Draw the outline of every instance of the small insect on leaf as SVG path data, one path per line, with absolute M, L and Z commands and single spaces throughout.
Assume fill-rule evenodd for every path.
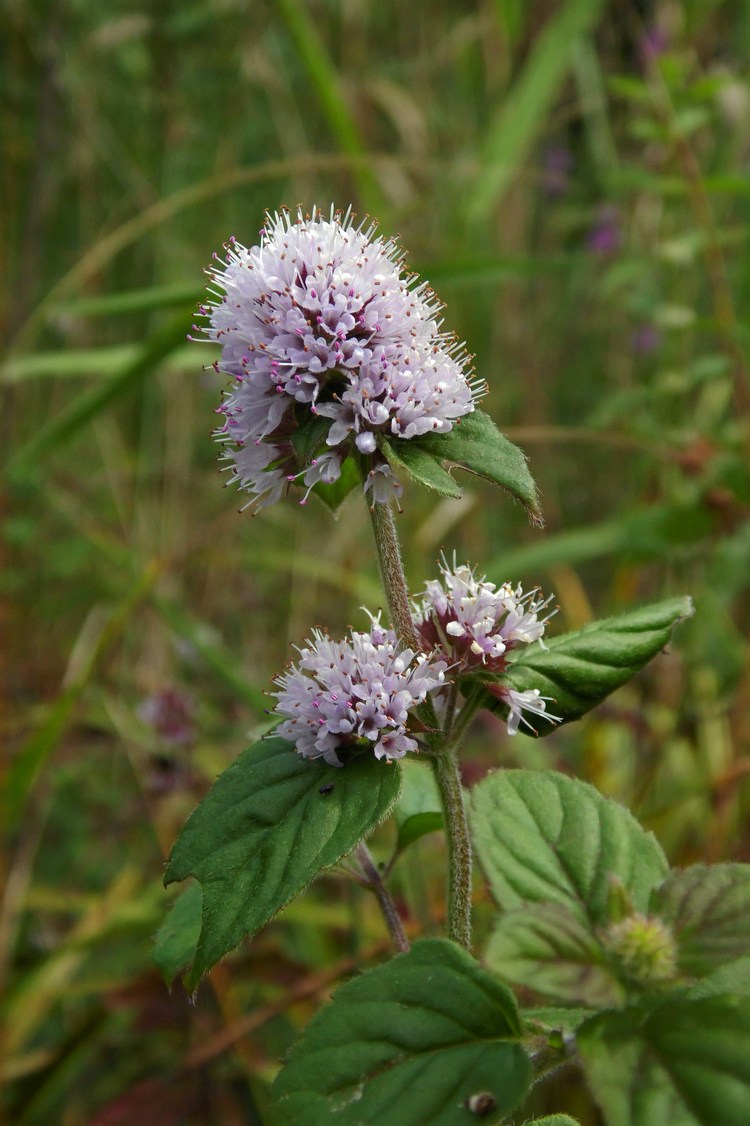
M 329 783 L 320 787 L 318 792 L 322 795 L 328 795 L 333 791 L 334 787 L 334 783 Z

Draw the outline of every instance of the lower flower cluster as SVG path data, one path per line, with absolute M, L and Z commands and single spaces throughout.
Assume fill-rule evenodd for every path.
M 431 695 L 439 712 L 450 685 L 460 678 L 480 673 L 487 690 L 506 706 L 508 734 L 516 734 L 521 724 L 533 730 L 529 715 L 559 723 L 559 718 L 546 710 L 547 699 L 536 690 L 518 691 L 502 680 L 508 655 L 516 646 L 541 641 L 549 617 L 539 617 L 551 600 L 506 584 L 498 588 L 465 566 L 449 568 L 443 560 L 441 580 L 428 583 L 421 601 L 414 607 L 413 620 L 425 650 L 420 652 L 401 646 L 394 633 L 373 616 L 367 633 L 352 632 L 343 640 L 336 642 L 318 630 L 300 651 L 300 659 L 276 680 L 276 712 L 285 718 L 276 733 L 295 744 L 298 753 L 309 758 L 322 757 L 332 765 L 342 765 L 338 752 L 371 747 L 378 759 L 394 760 L 419 749 L 418 735 L 425 731 L 416 709 Z
M 373 618 L 369 633 L 350 632 L 348 639 L 336 642 L 317 630 L 306 647 L 300 650 L 300 661 L 276 680 L 278 686 L 276 712 L 287 717 L 277 730 L 277 734 L 295 744 L 298 752 L 306 758 L 322 757 L 330 764 L 341 766 L 338 750 L 371 746 L 377 759 L 397 759 L 418 748 L 418 742 L 407 733 L 410 713 L 444 683 L 445 662 L 434 655 L 428 656 L 400 646 L 393 632 L 382 627 L 378 618 Z

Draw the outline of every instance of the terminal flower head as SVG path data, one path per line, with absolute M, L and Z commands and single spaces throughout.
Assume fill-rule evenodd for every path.
M 198 310 L 207 320 L 203 337 L 221 346 L 221 356 L 214 366 L 234 381 L 218 411 L 224 420 L 215 434 L 226 446 L 233 481 L 250 493 L 260 506 L 274 502 L 307 466 L 297 463 L 293 440 L 294 433 L 310 419 L 331 420 L 319 430 L 319 446 L 335 452 L 337 460 L 327 462 L 329 479 L 350 451 L 369 459 L 376 454 L 379 434 L 408 439 L 432 432 L 444 433 L 473 408 L 480 388 L 467 372 L 468 358 L 453 338 L 441 330 L 440 306 L 428 286 L 403 271 L 403 254 L 392 241 L 377 236 L 375 224 L 356 224 L 350 210 L 343 215 L 331 209 L 328 217 L 315 208 L 309 215 L 284 211 L 266 217 L 259 244 L 248 249 L 233 239 L 227 244 L 225 260 L 210 269 L 214 301 Z M 243 452 L 252 446 L 264 446 L 263 452 L 249 457 Z
M 545 697 L 535 690 L 520 692 L 503 683 L 500 675 L 506 670 L 509 654 L 518 647 L 537 641 L 542 645 L 546 624 L 552 614 L 541 616 L 552 601 L 535 590 L 525 593 L 521 587 L 506 583 L 498 587 L 466 565 L 450 567 L 444 559 L 441 564 L 441 578 L 427 583 L 424 593 L 414 609 L 414 622 L 426 648 L 445 656 L 453 676 L 476 672 L 492 674 L 482 678 L 486 688 L 508 707 L 508 732 L 515 735 L 521 723 L 531 727 L 525 713 L 537 715 L 555 723 L 556 718 L 546 711 Z
M 330 764 L 340 766 L 339 752 L 370 747 L 378 759 L 395 760 L 420 747 L 412 732 L 420 730 L 420 724 L 410 712 L 444 684 L 445 661 L 400 646 L 393 631 L 383 628 L 375 616 L 367 633 L 350 632 L 345 640 L 335 641 L 318 630 L 300 651 L 300 659 L 276 679 L 276 712 L 285 718 L 275 733 L 295 744 L 298 753 L 307 758 L 323 757 Z

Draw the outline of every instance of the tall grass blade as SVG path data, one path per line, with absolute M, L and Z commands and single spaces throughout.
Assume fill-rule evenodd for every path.
M 278 0 L 278 7 L 309 77 L 329 126 L 343 152 L 351 156 L 362 157 L 366 150 L 359 128 L 348 106 L 341 82 L 307 5 L 296 0 Z M 354 164 L 352 172 L 365 208 L 385 222 L 389 211 L 386 201 L 371 166 L 367 164 Z
M 36 780 L 46 761 L 57 745 L 70 720 L 77 701 L 96 670 L 100 660 L 122 631 L 133 612 L 148 594 L 161 573 L 161 565 L 154 560 L 143 572 L 104 626 L 85 663 L 73 681 L 58 697 L 44 722 L 31 736 L 12 761 L 6 775 L 3 805 L 8 828 L 12 830 L 18 826 Z
M 537 38 L 524 68 L 504 101 L 488 131 L 478 177 L 467 203 L 468 220 L 476 223 L 488 218 L 529 151 L 560 86 L 573 63 L 573 50 L 578 39 L 592 29 L 600 13 L 606 5 L 604 0 L 568 0 L 549 21 Z
M 81 394 L 64 410 L 41 426 L 34 436 L 12 458 L 9 468 L 11 475 L 22 475 L 29 471 L 37 461 L 71 438 L 94 417 L 126 394 L 136 389 L 149 374 L 153 372 L 164 359 L 184 343 L 190 315 L 185 312 L 170 321 L 148 338 L 136 357 L 124 366 L 121 371 L 103 385 L 99 383 Z

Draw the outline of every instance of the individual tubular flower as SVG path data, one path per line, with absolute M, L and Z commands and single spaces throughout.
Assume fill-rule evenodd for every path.
M 332 209 L 327 219 L 315 208 L 310 215 L 268 214 L 259 245 L 249 249 L 230 239 L 224 263 L 209 270 L 216 300 L 198 311 L 209 320 L 203 335 L 223 349 L 215 368 L 235 381 L 217 412 L 224 418 L 215 435 L 226 444 L 233 480 L 264 504 L 277 500 L 280 492 L 263 477 L 278 470 L 295 430 L 315 416 L 332 420 L 319 442 L 335 450 L 338 459 L 329 463 L 329 477 L 354 446 L 365 458 L 375 453 L 378 432 L 407 439 L 431 432 L 446 433 L 459 418 L 473 410 L 480 386 L 466 377 L 467 357 L 453 339 L 441 330 L 440 307 L 426 283 L 419 284 L 403 271 L 403 256 L 394 243 L 375 236 L 375 225 L 355 225 L 350 211 L 342 216 Z M 261 456 L 248 459 L 242 452 L 252 444 L 275 448 L 260 469 Z M 292 481 L 302 468 L 296 462 L 279 471 Z
M 536 589 L 525 594 L 520 586 L 514 587 L 507 583 L 498 587 L 466 565 L 449 567 L 444 559 L 441 564 L 441 579 L 428 582 L 421 600 L 414 608 L 414 622 L 426 648 L 445 655 L 456 675 L 480 671 L 489 675 L 482 678 L 485 687 L 508 707 L 508 732 L 515 735 L 521 723 L 534 730 L 525 713 L 556 722 L 560 719 L 547 712 L 545 698 L 536 690 L 518 691 L 498 679 L 506 669 L 509 654 L 518 646 L 537 641 L 541 644 L 547 622 L 552 615 L 539 617 L 551 602 L 551 597 L 545 599 Z
M 289 460 L 292 454 L 291 449 L 264 443 L 254 443 L 239 448 L 234 452 L 230 466 L 231 474 L 228 484 L 239 482 L 241 487 L 253 493 L 260 507 L 273 503 L 281 497 L 286 487 L 289 474 L 284 471 L 286 461 L 290 469 L 294 467 L 294 462 Z
M 402 487 L 389 465 L 384 461 L 374 465 L 369 471 L 364 486 L 364 493 L 369 494 L 372 499 L 373 503 L 386 503 L 395 498 L 397 502 L 403 491 Z
M 382 627 L 378 618 L 373 618 L 368 633 L 351 632 L 346 639 L 336 642 L 320 631 L 315 631 L 305 647 L 299 650 L 300 660 L 274 681 L 279 686 L 275 711 L 286 718 L 275 733 L 295 744 L 298 753 L 307 758 L 323 757 L 331 765 L 342 766 L 338 752 L 364 747 L 371 748 L 378 759 L 400 759 L 406 752 L 418 750 L 418 741 L 407 731 L 420 728 L 410 717 L 410 712 L 444 683 L 445 662 L 400 646 L 393 632 Z

